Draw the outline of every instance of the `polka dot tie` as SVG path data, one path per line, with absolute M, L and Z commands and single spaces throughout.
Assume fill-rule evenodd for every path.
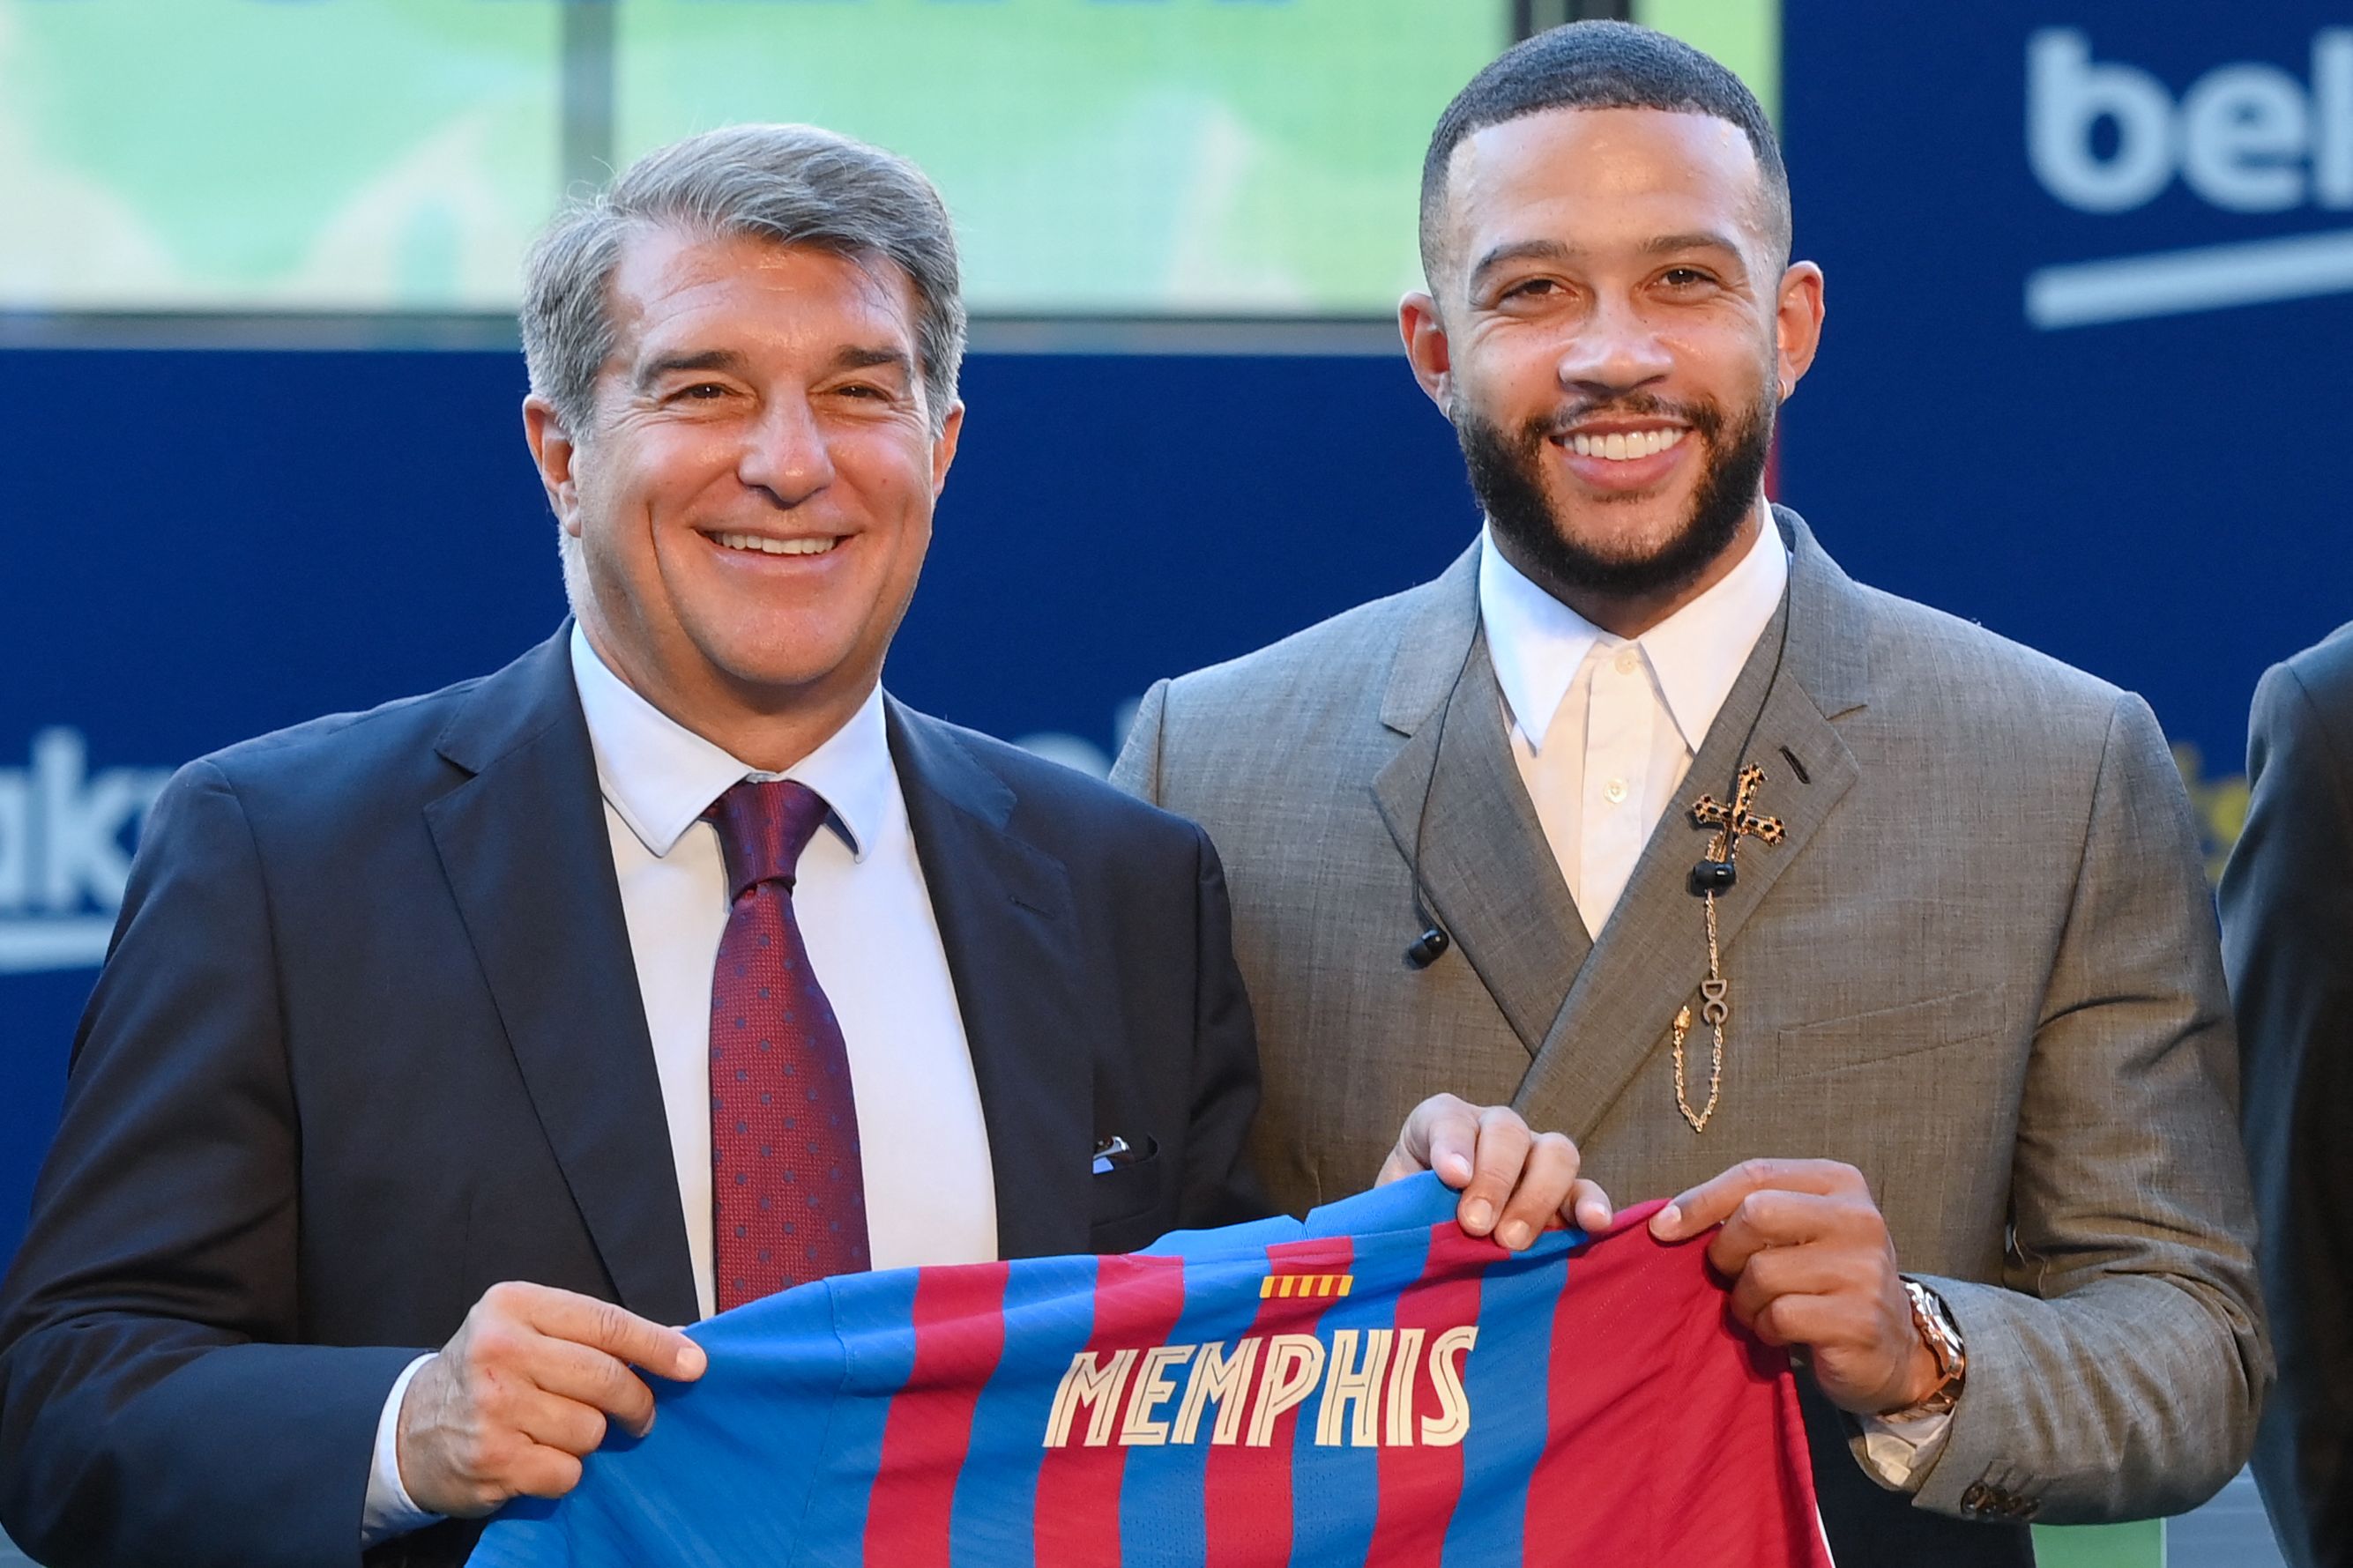
M 710 1044 L 716 1300 L 723 1310 L 815 1279 L 869 1269 L 871 1259 L 855 1103 L 843 1036 L 811 966 L 791 901 L 798 858 L 828 816 L 827 802 L 805 784 L 786 781 L 738 783 L 704 814 L 718 830 L 729 877 L 732 908 L 715 963 Z

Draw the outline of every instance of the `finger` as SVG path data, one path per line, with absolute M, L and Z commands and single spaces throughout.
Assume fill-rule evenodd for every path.
M 612 1417 L 635 1435 L 643 1436 L 654 1420 L 655 1396 L 647 1383 L 618 1358 L 581 1344 L 543 1336 L 535 1342 L 529 1356 L 518 1368 L 538 1391 L 585 1405 Z
M 1567 1206 L 1578 1168 L 1578 1153 L 1572 1141 L 1556 1131 L 1533 1138 L 1525 1161 L 1495 1228 L 1495 1239 L 1507 1247 L 1517 1251 L 1528 1246 L 1541 1230 Z
M 1799 1248 L 1841 1240 L 1852 1227 L 1845 1203 L 1838 1198 L 1777 1188 L 1750 1193 L 1724 1218 L 1723 1226 L 1708 1246 L 1708 1260 L 1724 1275 L 1739 1275 L 1755 1256 L 1767 1249 Z
M 578 1485 L 583 1470 L 582 1458 L 558 1448 L 534 1445 L 514 1460 L 509 1480 L 513 1495 L 550 1499 L 562 1498 Z
M 1842 1344 L 1854 1338 L 1851 1317 L 1836 1298 L 1803 1293 L 1780 1294 L 1760 1307 L 1749 1321 L 1751 1330 L 1761 1340 L 1771 1345 L 1813 1347 Z
M 1868 1190 L 1855 1168 L 1830 1161 L 1759 1158 L 1741 1163 L 1702 1184 L 1679 1194 L 1651 1217 L 1651 1234 L 1662 1241 L 1680 1241 L 1697 1235 L 1726 1218 L 1749 1194 L 1767 1189 L 1823 1194 Z
M 597 1450 L 606 1438 L 609 1423 L 602 1412 L 583 1403 L 535 1389 L 516 1399 L 512 1419 L 516 1430 L 537 1445 L 581 1457 Z
M 1373 1184 L 1377 1187 L 1384 1186 L 1420 1173 L 1426 1168 L 1409 1159 L 1401 1147 L 1393 1147 Z
M 1478 1135 L 1477 1110 L 1455 1095 L 1441 1093 L 1423 1100 L 1410 1111 L 1384 1172 L 1384 1180 L 1394 1168 L 1398 1177 L 1433 1170 L 1446 1185 L 1460 1190 L 1471 1180 L 1473 1173 L 1472 1153 Z
M 1525 1164 L 1534 1137 L 1523 1121 L 1507 1107 L 1488 1107 L 1477 1113 L 1472 1162 L 1473 1169 L 1458 1205 L 1457 1218 L 1463 1230 L 1473 1237 L 1492 1234 Z
M 1754 1255 L 1732 1280 L 1730 1294 L 1734 1309 L 1743 1322 L 1750 1322 L 1774 1300 L 1798 1296 L 1862 1300 L 1853 1295 L 1856 1274 L 1850 1258 L 1838 1248 L 1819 1246 L 1770 1248 Z
M 1572 1186 L 1568 1204 L 1562 1210 L 1563 1215 L 1577 1226 L 1589 1233 L 1599 1233 L 1609 1228 L 1614 1216 L 1614 1208 L 1603 1189 L 1590 1179 L 1579 1178 Z
M 684 1331 L 651 1322 L 611 1303 L 567 1291 L 542 1289 L 522 1299 L 524 1321 L 546 1336 L 586 1345 L 659 1375 L 678 1381 L 691 1381 L 701 1376 L 708 1362 L 705 1352 Z

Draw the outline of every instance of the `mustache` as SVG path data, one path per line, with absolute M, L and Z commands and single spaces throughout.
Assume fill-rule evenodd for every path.
M 1721 434 L 1725 422 L 1721 409 L 1712 402 L 1677 403 L 1649 394 L 1630 394 L 1614 397 L 1588 400 L 1533 417 L 1521 426 L 1522 438 L 1528 443 L 1565 438 L 1579 425 L 1597 417 L 1671 419 L 1689 426 L 1710 441 Z

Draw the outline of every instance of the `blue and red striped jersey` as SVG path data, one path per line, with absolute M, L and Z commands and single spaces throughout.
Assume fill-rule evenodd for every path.
M 900 1270 L 824 1280 L 729 1311 L 694 1329 L 711 1364 L 695 1384 L 658 1384 L 659 1418 L 647 1438 L 611 1438 L 565 1500 L 510 1504 L 474 1553 L 478 1568 L 645 1568 L 657 1564 L 871 1565 L 875 1568 L 1240 1568 L 1603 1563 L 1827 1565 L 1788 1359 L 1739 1331 L 1698 1244 L 1659 1245 L 1630 1210 L 1609 1233 L 1551 1232 L 1518 1255 L 1465 1236 L 1452 1221 L 1454 1195 L 1427 1175 L 1292 1218 L 1170 1237 L 1145 1253 Z

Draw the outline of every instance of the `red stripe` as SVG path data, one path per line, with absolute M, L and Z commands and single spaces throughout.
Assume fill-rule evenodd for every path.
M 1036 1561 L 1051 1568 L 1118 1568 L 1121 1554 L 1120 1495 L 1126 1449 L 1115 1438 L 1103 1447 L 1088 1447 L 1082 1439 L 1083 1416 L 1064 1446 L 1047 1448 L 1039 1476 L 1034 1511 Z M 1130 1349 L 1137 1351 L 1166 1342 L 1181 1314 L 1184 1301 L 1183 1262 L 1173 1257 L 1114 1256 L 1098 1259 L 1093 1327 L 1086 1348 L 1100 1354 Z M 1132 1370 L 1118 1396 L 1122 1411 L 1134 1382 Z
M 1554 1311 L 1549 1375 L 1547 1449 L 1531 1476 L 1525 1517 L 1526 1563 L 1533 1568 L 1559 1568 L 1604 1561 L 1691 1563 L 1765 1563 L 1825 1568 L 1827 1559 L 1814 1515 L 1810 1464 L 1787 1356 L 1747 1337 L 1728 1317 L 1725 1288 L 1706 1264 L 1704 1238 L 1662 1247 L 1641 1227 L 1653 1205 L 1622 1214 L 1612 1232 L 1570 1256 L 1569 1281 Z
M 1447 1529 L 1461 1494 L 1464 1472 L 1461 1446 L 1427 1447 L 1419 1443 L 1419 1418 L 1437 1413 L 1438 1398 L 1429 1363 L 1430 1347 L 1444 1329 L 1479 1321 L 1481 1278 L 1486 1265 L 1505 1255 L 1491 1242 L 1467 1236 L 1451 1218 L 1432 1227 L 1430 1246 L 1421 1279 L 1400 1293 L 1395 1321 L 1398 1330 L 1422 1329 L 1419 1364 L 1413 1379 L 1411 1406 L 1415 1415 L 1412 1447 L 1383 1446 L 1378 1451 L 1378 1500 L 1375 1529 L 1367 1561 L 1383 1568 L 1436 1568 L 1441 1559 Z M 1389 1416 L 1386 1388 L 1383 1396 L 1384 1427 Z
M 1208 1568 L 1249 1568 L 1289 1561 L 1293 1539 L 1293 1473 L 1294 1434 L 1300 1406 L 1278 1418 L 1268 1447 L 1247 1446 L 1247 1427 L 1234 1444 L 1213 1447 L 1208 1456 L 1204 1500 Z M 1353 1241 L 1344 1237 L 1278 1244 L 1268 1248 L 1270 1276 L 1345 1274 L 1353 1265 Z M 1262 1339 L 1274 1334 L 1310 1332 L 1338 1296 L 1265 1296 L 1247 1333 Z M 1262 1382 L 1268 1352 L 1262 1342 L 1252 1384 Z
M 1005 1341 L 1003 1309 L 1008 1265 L 1001 1263 L 924 1268 L 919 1272 L 912 1314 L 916 1343 L 913 1370 L 888 1410 L 879 1469 L 871 1490 L 864 1540 L 864 1561 L 889 1568 L 948 1568 L 951 1514 L 955 1489 L 968 1450 L 973 1415 L 983 1385 L 998 1365 Z
M 1688 1504 L 1662 1499 L 1692 1471 L 1685 1454 L 1709 1470 L 1716 1458 L 1739 1467 L 1755 1430 L 1708 1403 L 1721 1364 L 1689 1352 L 1710 1348 L 1722 1316 L 1722 1293 L 1708 1275 L 1702 1245 L 1670 1252 L 1652 1241 L 1641 1226 L 1661 1205 L 1652 1202 L 1620 1213 L 1609 1232 L 1570 1253 L 1567 1285 L 1554 1307 L 1548 1366 L 1546 1445 L 1530 1477 L 1524 1525 L 1531 1564 L 1575 1564 L 1622 1552 L 1629 1561 L 1725 1561 L 1706 1553 L 1686 1559 L 1667 1546 Z M 1752 1561 L 1797 1562 L 1759 1546 Z M 1598 1489 L 1619 1500 L 1613 1508 L 1594 1507 Z M 1743 1435 L 1740 1442 L 1725 1442 L 1727 1431 Z

